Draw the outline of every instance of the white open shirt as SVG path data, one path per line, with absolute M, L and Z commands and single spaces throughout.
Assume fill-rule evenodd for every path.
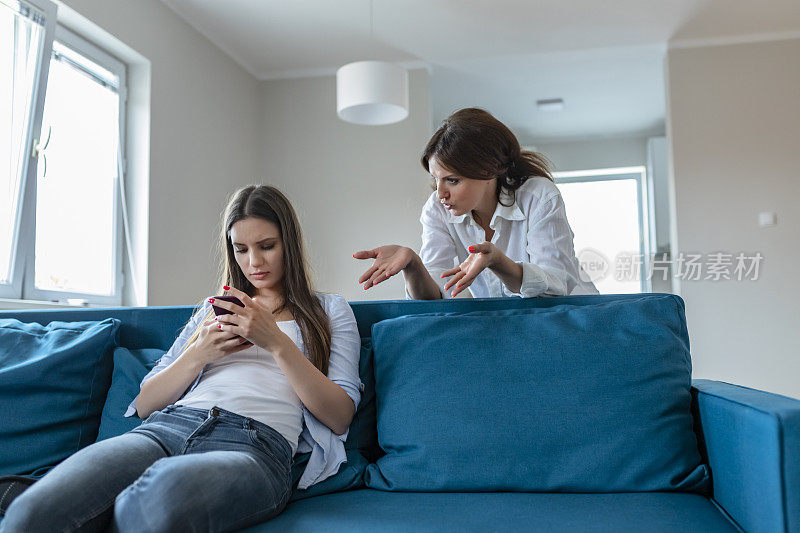
M 475 298 L 519 296 L 532 297 L 545 295 L 556 296 L 574 294 L 597 294 L 597 289 L 581 269 L 573 247 L 574 235 L 567 220 L 564 202 L 556 185 L 547 178 L 531 177 L 517 190 L 514 203 L 507 207 L 498 203 L 489 227 L 495 231 L 491 242 L 508 257 L 523 267 L 521 290 L 515 293 L 510 291 L 490 269 L 484 269 L 468 288 Z M 470 213 L 454 216 L 443 207 L 434 191 L 423 207 L 420 219 L 423 228 L 421 258 L 427 270 L 439 286 L 445 299 L 452 296 L 442 288 L 450 278 L 441 279 L 442 273 L 465 261 L 469 255 L 468 247 L 485 241 L 485 233 Z M 502 203 L 510 204 L 510 197 L 501 194 Z

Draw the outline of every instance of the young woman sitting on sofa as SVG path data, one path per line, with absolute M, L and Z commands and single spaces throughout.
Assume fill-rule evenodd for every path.
M 221 241 L 221 287 L 244 304 L 209 298 L 185 327 L 175 343 L 143 381 L 141 390 L 126 415 L 136 414 L 148 420 L 126 434 L 90 445 L 65 460 L 13 501 L 0 527 L 2 531 L 63 531 L 77 529 L 103 530 L 111 522 L 116 530 L 157 531 L 229 531 L 267 520 L 282 512 L 292 492 L 290 471 L 295 450 L 312 452 L 299 486 L 304 488 L 335 473 L 345 458 L 343 441 L 361 395 L 358 369 L 360 342 L 354 315 L 344 297 L 312 292 L 297 216 L 286 197 L 272 186 L 243 187 L 232 195 L 224 214 Z M 212 305 L 233 312 L 216 317 Z
M 580 267 L 573 248 L 573 234 L 567 220 L 564 203 L 551 175 L 546 159 L 539 154 L 522 150 L 516 137 L 506 126 L 483 109 L 467 108 L 456 112 L 446 119 L 428 142 L 421 159 L 422 166 L 433 176 L 435 190 L 423 207 L 420 220 L 423 228 L 421 251 L 419 257 L 410 247 L 387 245 L 353 254 L 356 259 L 374 259 L 373 265 L 357 280 L 367 289 L 400 272 L 404 275 L 407 293 L 412 299 L 436 299 L 455 296 L 469 287 L 473 297 L 485 297 L 557 295 L 597 293 L 596 288 Z

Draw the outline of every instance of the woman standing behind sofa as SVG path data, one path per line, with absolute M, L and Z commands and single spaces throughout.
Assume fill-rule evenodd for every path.
M 435 179 L 435 190 L 422 209 L 422 247 L 419 257 L 411 248 L 395 245 L 387 245 L 353 254 L 356 259 L 374 259 L 372 266 L 358 280 L 367 289 L 402 271 L 408 295 L 415 299 L 435 299 L 454 296 L 469 287 L 473 297 L 485 297 L 557 295 L 597 293 L 597 289 L 581 269 L 573 248 L 573 234 L 567 220 L 564 203 L 551 175 L 547 162 L 540 154 L 521 150 L 518 140 L 508 128 L 485 110 L 468 108 L 456 112 L 446 119 L 427 144 L 421 160 L 422 165 Z
M 345 459 L 343 440 L 360 398 L 359 361 L 360 340 L 353 311 L 343 297 L 312 292 L 297 218 L 291 204 L 276 188 L 265 186 L 247 186 L 234 193 L 224 213 L 221 241 L 222 288 L 245 305 L 210 298 L 189 322 L 166 355 L 142 381 L 141 391 L 125 416 L 137 413 L 147 421 L 128 433 L 90 445 L 66 459 L 12 502 L 0 527 L 3 532 L 104 530 L 111 520 L 115 531 L 230 531 L 268 520 L 282 511 L 292 492 L 290 467 L 296 449 L 304 444 L 312 454 L 300 483 L 301 489 L 334 473 Z M 211 303 L 234 313 L 215 318 Z

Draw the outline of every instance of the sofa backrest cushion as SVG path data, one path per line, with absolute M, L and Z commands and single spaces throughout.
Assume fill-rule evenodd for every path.
M 434 316 L 416 315 L 386 320 L 372 326 L 379 444 L 386 454 L 366 468 L 365 483 L 371 488 L 402 491 L 514 491 L 581 492 L 706 491 L 709 471 L 700 459 L 690 411 L 690 356 L 682 299 L 672 295 L 655 295 L 600 304 Z
M 97 441 L 120 435 L 137 427 L 143 421 L 137 416 L 125 418 L 124 414 L 130 403 L 139 393 L 141 381 L 164 354 L 164 350 L 151 348 L 137 349 L 130 349 L 123 347 L 116 347 L 113 353 L 113 371 L 111 383 L 102 412 Z
M 100 416 L 112 375 L 112 348 L 116 345 L 120 320 L 109 318 L 102 321 L 78 322 L 51 322 L 45 326 L 35 323 L 24 323 L 15 319 L 0 319 L 0 435 L 0 475 L 28 474 L 38 469 L 57 463 L 95 440 L 100 422 Z
M 359 366 L 359 377 L 364 387 L 361 393 L 361 398 L 348 431 L 348 435 L 345 444 L 345 449 L 358 449 L 367 460 L 373 460 L 378 450 L 377 441 L 375 391 L 375 381 L 373 365 L 371 338 L 362 339 Z

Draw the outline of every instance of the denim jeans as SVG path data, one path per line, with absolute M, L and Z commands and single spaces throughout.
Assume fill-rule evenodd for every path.
M 104 531 L 108 528 L 114 531 L 231 531 L 268 520 L 281 512 L 286 505 L 291 493 L 291 447 L 281 434 L 264 424 L 217 407 L 207 410 L 171 405 L 154 413 L 139 427 L 123 435 L 92 444 L 66 459 L 12 502 L 0 527 L 0 532 Z

